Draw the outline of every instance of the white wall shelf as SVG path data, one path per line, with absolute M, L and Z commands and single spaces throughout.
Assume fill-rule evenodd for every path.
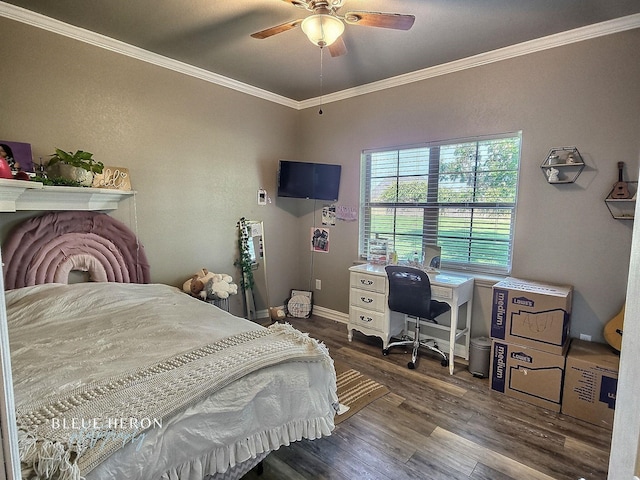
M 580 153 L 576 147 L 557 147 L 550 150 L 541 167 L 549 184 L 561 184 L 574 183 L 586 165 Z
M 97 210 L 116 210 L 120 201 L 133 195 L 135 191 L 126 191 L 101 188 L 54 186 L 46 186 L 39 182 L 8 179 L 0 179 L 0 212 L 70 210 L 92 211 Z

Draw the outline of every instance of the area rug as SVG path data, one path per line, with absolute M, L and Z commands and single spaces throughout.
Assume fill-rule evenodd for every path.
M 341 405 L 341 410 L 334 420 L 335 424 L 342 422 L 375 400 L 389 393 L 389 389 L 382 385 L 363 375 L 358 371 L 350 368 L 335 361 L 335 368 L 337 376 L 337 392 L 339 401 Z

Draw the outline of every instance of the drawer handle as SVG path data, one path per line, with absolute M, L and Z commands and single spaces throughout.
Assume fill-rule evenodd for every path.
M 370 304 L 371 303 L 374 301 L 372 298 L 365 297 L 361 297 L 361 301 L 364 303 Z
M 362 285 L 366 285 L 368 286 L 373 284 L 374 282 L 372 280 L 362 279 L 360 281 Z
M 369 322 L 373 321 L 373 318 L 371 317 L 366 317 L 362 315 L 360 315 L 360 320 L 364 322 Z

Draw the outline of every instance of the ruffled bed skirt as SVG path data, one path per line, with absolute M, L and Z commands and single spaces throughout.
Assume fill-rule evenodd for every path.
M 270 452 L 267 452 L 260 455 L 256 459 L 251 459 L 247 461 L 237 465 L 233 468 L 230 468 L 227 472 L 213 475 L 214 476 L 206 476 L 204 480 L 239 480 L 247 473 L 266 458 Z
M 239 478 L 256 465 L 272 451 L 278 450 L 282 446 L 288 446 L 293 442 L 304 439 L 313 440 L 330 435 L 334 428 L 333 415 L 322 418 L 294 421 L 277 428 L 251 436 L 244 441 L 240 441 L 231 446 L 220 447 L 213 451 L 169 471 L 161 476 L 159 480 L 227 480 Z M 240 476 L 235 476 L 240 472 Z

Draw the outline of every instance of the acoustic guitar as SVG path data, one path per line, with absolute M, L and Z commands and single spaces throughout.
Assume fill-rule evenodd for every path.
M 615 316 L 606 324 L 604 328 L 603 335 L 607 343 L 614 349 L 620 353 L 621 347 L 622 338 L 623 330 L 623 325 L 625 309 L 624 304 L 619 313 Z
M 627 182 L 623 181 L 623 170 L 624 162 L 618 162 L 619 177 L 617 182 L 615 183 L 612 191 L 609 198 L 616 199 L 628 199 L 632 197 L 629 191 Z

